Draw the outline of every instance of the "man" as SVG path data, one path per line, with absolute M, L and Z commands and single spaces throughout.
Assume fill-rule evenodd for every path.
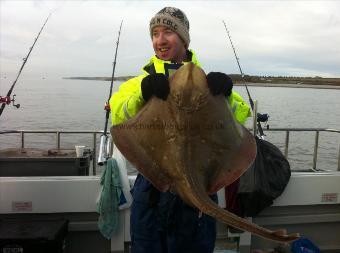
M 132 190 L 133 200 L 131 208 L 131 229 L 132 253 L 191 253 L 213 253 L 216 236 L 216 223 L 213 218 L 186 204 L 175 194 L 169 192 L 161 193 L 146 179 L 139 174 Z M 170 92 L 168 77 L 182 65 L 191 62 L 200 66 L 195 54 L 192 50 L 188 50 L 190 41 L 189 30 L 189 22 L 186 16 L 181 10 L 171 7 L 165 7 L 150 20 L 150 33 L 155 54 L 143 69 L 143 74 L 129 80 L 121 85 L 119 91 L 114 94 L 110 100 L 111 113 L 113 126 L 119 124 L 134 116 L 152 96 L 165 100 Z M 207 75 L 209 87 L 213 95 L 224 95 L 229 102 L 237 120 L 243 124 L 250 115 L 249 107 L 238 94 L 232 91 L 233 83 L 227 75 L 217 72 L 212 72 Z M 217 197 L 215 193 L 211 198 L 217 203 Z

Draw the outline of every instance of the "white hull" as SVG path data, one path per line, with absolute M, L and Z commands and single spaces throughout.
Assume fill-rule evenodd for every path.
M 100 248 L 114 252 L 124 252 L 124 248 L 130 240 L 129 231 L 129 210 L 120 211 L 120 222 L 119 231 L 109 242 L 99 234 L 97 225 L 96 202 L 100 192 L 99 176 L 91 176 L 83 177 L 79 176 L 71 177 L 0 177 L 0 219 L 30 216 L 39 217 L 39 216 L 64 217 L 70 220 L 69 229 L 73 239 L 66 246 L 65 252 L 100 252 L 95 250 Z M 293 172 L 289 183 L 283 194 L 275 200 L 274 205 L 266 209 L 252 221 L 260 225 L 271 228 L 285 228 L 290 232 L 299 232 L 313 241 L 323 250 L 331 250 L 340 251 L 340 197 L 340 172 L 325 172 L 297 173 Z M 248 252 L 252 249 L 261 248 L 272 248 L 277 245 L 247 233 L 241 235 L 241 252 Z M 219 229 L 219 237 L 228 236 L 227 230 L 221 225 Z M 131 184 L 135 177 L 130 177 Z

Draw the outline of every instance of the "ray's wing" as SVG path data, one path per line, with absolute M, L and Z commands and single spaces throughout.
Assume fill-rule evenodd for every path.
M 237 122 L 226 99 L 218 98 L 213 98 L 207 106 L 206 110 L 210 112 L 209 119 L 218 122 L 213 130 L 213 131 L 202 133 L 208 141 L 207 145 L 210 147 L 211 156 L 210 159 L 214 161 L 215 167 L 214 172 L 209 172 L 209 179 L 207 191 L 210 194 L 216 192 L 220 189 L 230 184 L 240 177 L 250 166 L 256 158 L 256 145 L 254 137 L 252 135 L 247 129 Z M 216 108 L 220 108 L 217 111 Z
M 138 169 L 140 173 L 151 181 L 153 185 L 161 191 L 165 191 L 169 189 L 171 181 L 169 177 L 159 165 L 158 160 L 164 157 L 164 147 L 166 144 L 166 137 L 164 134 L 164 124 L 162 119 L 172 117 L 166 114 L 167 102 L 156 98 L 151 98 L 148 102 L 136 116 L 122 124 L 111 127 L 111 134 L 115 144 L 125 157 Z

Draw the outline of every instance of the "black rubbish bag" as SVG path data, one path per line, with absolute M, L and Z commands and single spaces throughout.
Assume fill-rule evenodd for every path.
M 274 145 L 255 136 L 257 147 L 257 156 L 252 166 L 241 176 L 238 191 L 238 197 L 245 216 L 250 217 L 256 217 L 259 212 L 272 204 L 274 199 L 281 195 L 285 188 L 290 178 L 291 174 L 289 163 L 280 150 Z

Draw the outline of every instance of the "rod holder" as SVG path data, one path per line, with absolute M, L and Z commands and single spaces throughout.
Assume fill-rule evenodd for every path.
M 109 137 L 106 135 L 101 135 L 100 140 L 99 152 L 97 164 L 100 166 L 103 166 L 105 162 L 106 162 L 109 157 L 109 153 L 110 147 L 108 146 L 112 145 L 109 143 L 111 142 Z

